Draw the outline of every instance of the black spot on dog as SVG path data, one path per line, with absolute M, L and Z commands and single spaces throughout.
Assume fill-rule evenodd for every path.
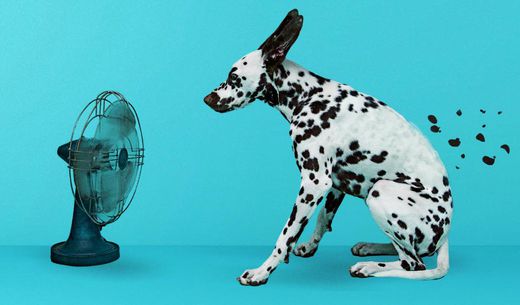
M 401 267 L 406 270 L 409 271 L 411 270 L 409 263 L 405 260 L 402 260 L 401 263 Z
M 493 156 L 493 158 L 492 158 L 488 156 L 483 156 L 482 160 L 485 164 L 490 165 L 490 166 L 494 164 L 496 158 L 497 157 Z
M 478 141 L 485 142 L 485 138 L 483 134 L 482 133 L 478 133 L 476 136 L 476 138 Z
M 356 96 L 358 96 L 358 91 L 354 90 L 350 91 L 350 94 L 355 97 Z
M 312 72 L 309 72 L 309 74 L 317 79 L 318 84 L 322 85 L 326 83 L 324 82 L 329 82 L 330 80 L 326 78 L 320 76 Z
M 442 213 L 445 213 L 446 211 L 446 209 L 444 207 L 440 206 L 438 206 L 438 211 Z
M 398 220 L 397 223 L 402 229 L 407 229 L 407 227 L 406 223 L 401 220 Z
M 449 184 L 449 179 L 445 176 L 443 176 L 443 184 L 444 186 L 448 186 Z
M 504 149 L 508 155 L 510 152 L 510 147 L 506 144 L 504 144 L 499 147 L 503 149 Z
M 383 151 L 378 155 L 373 155 L 370 160 L 375 163 L 380 163 L 384 162 L 386 158 L 385 158 L 388 154 L 388 152 L 387 151 Z
M 368 108 L 372 108 L 376 109 L 380 106 L 376 103 L 375 103 L 373 98 L 371 97 L 365 97 L 366 101 L 365 103 L 364 101 L 364 106 Z
M 357 184 L 355 184 L 352 189 L 353 195 L 359 195 L 361 191 L 361 185 Z
M 297 74 L 301 77 L 302 77 L 306 74 L 302 71 L 301 71 Z
M 415 271 L 417 271 L 426 270 L 426 266 L 423 264 L 417 264 L 417 265 L 414 270 Z
M 406 239 L 403 237 L 405 236 L 403 236 L 398 233 L 394 231 L 394 235 L 397 239 L 402 240 Z
M 356 140 L 354 141 L 352 141 L 349 146 L 349 149 L 353 151 L 354 151 L 360 148 L 358 141 Z
M 445 192 L 444 192 L 442 196 L 443 201 L 447 202 L 451 196 L 451 192 L 449 190 Z
M 359 151 L 355 151 L 354 153 L 348 156 L 347 157 L 345 161 L 350 164 L 356 164 L 363 160 L 367 159 L 367 156 L 363 154 L 363 153 Z
M 397 214 L 393 213 L 391 215 L 393 218 L 397 218 Z
M 383 176 L 387 173 L 386 172 L 385 170 L 381 170 L 377 172 L 377 175 L 379 176 Z
M 375 190 L 372 192 L 372 196 L 375 197 L 379 197 L 379 192 Z
M 310 158 L 312 159 L 308 159 L 303 162 L 303 168 L 314 171 L 319 171 L 319 164 L 317 158 Z
M 378 266 L 383 267 L 385 267 L 387 265 L 383 263 L 378 263 Z
M 436 117 L 433 115 L 428 115 L 428 119 L 430 123 L 431 122 L 433 124 L 437 124 L 437 122 L 438 122 Z
M 448 140 L 449 145 L 453 147 L 457 147 L 460 146 L 461 142 L 459 138 L 454 138 L 456 139 L 452 139 Z
M 316 114 L 326 109 L 326 104 L 321 101 L 315 101 L 311 103 L 310 106 L 309 106 L 312 112 L 312 113 Z
M 293 223 L 295 219 L 297 212 L 297 207 L 298 206 L 294 205 L 291 213 L 290 216 L 288 223 L 289 228 L 291 226 L 292 226 Z
M 421 230 L 417 227 L 415 229 L 416 243 L 418 244 L 422 243 L 423 239 L 424 241 L 425 236 Z
M 319 151 L 320 154 L 324 154 L 324 147 L 322 146 L 320 146 Z

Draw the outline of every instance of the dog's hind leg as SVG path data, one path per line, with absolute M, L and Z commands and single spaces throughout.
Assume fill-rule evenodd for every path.
M 304 243 L 299 244 L 293 251 L 294 254 L 301 257 L 309 257 L 313 256 L 316 252 L 318 248 L 319 243 L 324 235 L 327 231 L 332 231 L 331 224 L 336 213 L 344 198 L 345 194 L 342 192 L 334 188 L 333 187 L 329 193 L 328 193 L 324 207 L 321 208 L 314 231 L 309 241 Z
M 449 187 L 446 185 L 440 189 L 424 186 L 418 182 L 414 185 L 384 180 L 380 180 L 373 187 L 368 195 L 366 201 L 372 215 L 377 224 L 391 240 L 399 256 L 399 261 L 389 263 L 367 262 L 360 262 L 350 268 L 351 275 L 357 277 L 399 277 L 413 279 L 435 279 L 443 277 L 448 271 L 449 261 L 447 237 L 451 221 L 451 198 L 449 194 Z M 427 270 L 422 260 L 422 256 L 435 254 L 433 253 L 438 252 L 438 263 L 436 268 Z
M 352 254 L 356 256 L 376 256 L 389 255 L 394 256 L 398 255 L 398 254 L 393 244 L 389 243 L 375 243 L 359 242 L 351 248 Z

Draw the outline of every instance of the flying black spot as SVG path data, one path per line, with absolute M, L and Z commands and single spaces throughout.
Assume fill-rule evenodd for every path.
M 490 165 L 490 166 L 494 164 L 496 158 L 494 155 L 493 158 L 492 158 L 488 156 L 484 156 L 482 159 L 482 160 L 485 164 Z
M 455 167 L 457 170 L 461 168 L 459 166 L 455 166 Z
M 496 114 L 501 115 L 502 113 L 502 111 L 498 111 L 498 113 Z
M 483 123 L 482 128 L 485 128 L 486 126 L 486 124 L 484 124 Z
M 428 119 L 432 124 L 436 124 L 437 122 L 437 118 L 433 115 L 428 115 Z
M 461 109 L 457 110 L 456 114 L 458 115 L 456 116 L 461 116 L 462 115 L 462 111 L 460 110 Z
M 483 114 L 487 113 L 486 112 L 486 110 L 482 109 L 480 109 L 480 112 Z
M 440 133 L 441 131 L 439 127 L 440 126 L 434 125 L 430 127 L 430 130 L 435 133 Z
M 500 146 L 501 148 L 505 150 L 509 155 L 510 151 L 510 147 L 506 144 L 504 144 Z
M 465 158 L 465 154 L 463 154 L 465 153 L 461 154 L 461 158 L 464 159 Z
M 485 138 L 483 134 L 482 133 L 478 133 L 476 136 L 476 138 L 478 141 L 485 142 Z
M 456 139 L 452 139 L 448 140 L 449 145 L 453 147 L 458 147 L 461 143 L 460 139 L 458 138 L 454 138 Z

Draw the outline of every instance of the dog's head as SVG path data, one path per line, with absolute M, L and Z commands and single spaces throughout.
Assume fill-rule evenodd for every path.
M 235 109 L 242 108 L 249 104 L 257 98 L 266 100 L 269 103 L 276 103 L 278 97 L 278 93 L 272 79 L 273 75 L 277 68 L 284 60 L 289 50 L 298 37 L 303 24 L 303 16 L 299 15 L 298 11 L 295 9 L 288 13 L 277 29 L 267 39 L 259 48 L 243 57 L 234 64 L 229 73 L 226 81 L 204 98 L 204 102 L 217 112 L 227 112 Z

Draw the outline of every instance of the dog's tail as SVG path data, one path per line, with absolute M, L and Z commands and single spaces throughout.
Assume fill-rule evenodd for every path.
M 449 267 L 449 249 L 448 240 L 446 239 L 442 246 L 438 249 L 437 254 L 437 267 L 433 269 L 423 270 L 417 271 L 395 270 L 384 271 L 373 274 L 373 276 L 378 277 L 398 277 L 412 279 L 424 280 L 428 280 L 439 279 L 443 277 L 447 274 Z

